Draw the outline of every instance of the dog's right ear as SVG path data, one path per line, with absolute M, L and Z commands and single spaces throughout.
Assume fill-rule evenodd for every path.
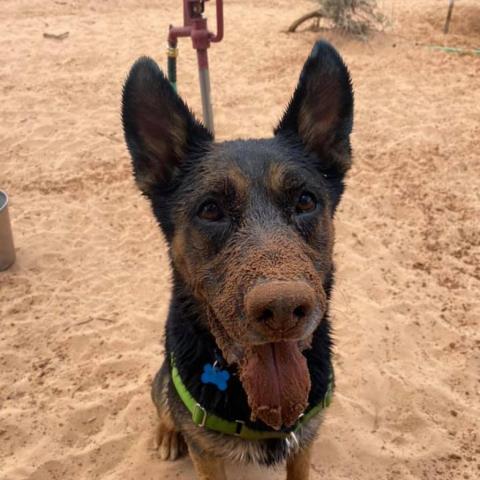
M 123 90 L 122 111 L 122 120 L 126 142 L 133 161 L 134 173 L 137 184 L 146 195 L 150 196 L 153 190 L 157 191 L 168 190 L 171 181 L 190 152 L 205 148 L 213 139 L 211 133 L 200 123 L 196 120 L 190 110 L 177 94 L 154 61 L 146 56 L 136 61 L 131 70 Z

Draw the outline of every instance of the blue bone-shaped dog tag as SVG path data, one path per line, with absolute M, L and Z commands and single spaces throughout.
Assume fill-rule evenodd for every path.
M 212 384 L 216 386 L 220 391 L 225 391 L 227 388 L 227 383 L 230 377 L 230 373 L 225 370 L 220 370 L 216 368 L 211 364 L 204 364 L 204 370 L 201 376 L 202 383 L 207 384 Z

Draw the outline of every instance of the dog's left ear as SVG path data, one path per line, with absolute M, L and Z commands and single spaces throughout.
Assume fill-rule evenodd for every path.
M 338 52 L 328 43 L 324 41 L 318 41 L 315 45 L 303 68 L 298 84 L 284 116 L 274 131 L 276 136 L 281 136 L 294 141 L 300 139 L 306 148 L 317 156 L 319 161 L 319 168 L 326 173 L 342 178 L 351 165 L 351 158 L 350 135 L 353 124 L 353 92 L 349 72 Z

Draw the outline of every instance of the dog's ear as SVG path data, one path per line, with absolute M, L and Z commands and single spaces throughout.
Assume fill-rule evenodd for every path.
M 134 64 L 123 89 L 122 118 L 126 142 L 133 161 L 134 172 L 137 184 L 145 194 L 151 195 L 153 190 L 168 190 L 172 178 L 190 153 L 201 150 L 212 141 L 212 136 L 208 130 L 196 120 L 191 112 L 174 90 L 157 65 L 152 59 L 142 57 Z
M 303 68 L 297 87 L 282 119 L 274 131 L 275 135 L 298 141 L 299 138 L 306 148 L 317 156 L 320 170 L 337 177 L 342 177 L 351 166 L 351 158 L 350 135 L 353 124 L 353 92 L 349 73 L 343 61 L 337 51 L 328 43 L 324 41 L 316 43 Z

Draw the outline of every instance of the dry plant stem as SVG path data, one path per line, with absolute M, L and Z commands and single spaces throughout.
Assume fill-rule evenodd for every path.
M 454 4 L 454 0 L 449 0 L 447 15 L 444 28 L 444 33 L 447 34 L 449 30 L 449 27 L 453 10 Z
M 298 27 L 303 23 L 313 18 L 319 19 L 325 17 L 325 15 L 323 11 L 319 9 L 317 9 L 313 11 L 302 16 L 296 20 L 289 26 L 288 31 L 292 33 L 295 32 Z
M 43 37 L 49 39 L 60 41 L 65 39 L 68 38 L 69 34 L 69 32 L 68 31 L 60 34 L 56 34 L 46 33 L 48 32 L 43 33 Z
M 374 29 L 378 28 L 384 21 L 383 15 L 377 11 L 377 4 L 375 0 L 315 0 L 319 4 L 319 8 L 299 18 L 291 24 L 288 31 L 293 33 L 301 24 L 310 19 L 316 19 L 317 25 L 320 18 L 330 19 L 335 28 L 352 34 L 363 35 Z

